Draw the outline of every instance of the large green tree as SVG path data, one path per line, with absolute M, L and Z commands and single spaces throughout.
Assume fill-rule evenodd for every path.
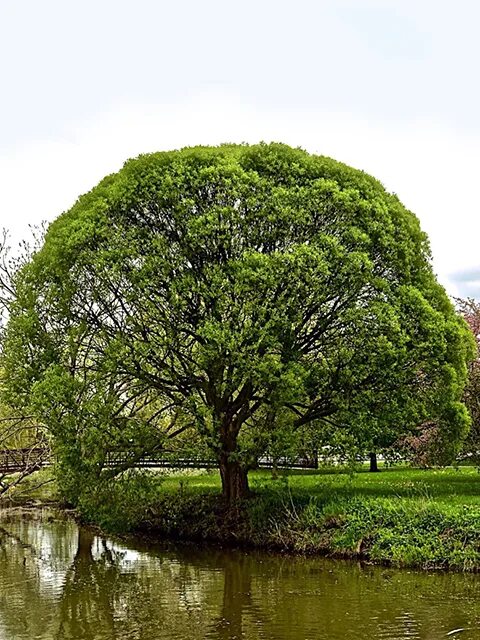
M 131 463 L 146 450 L 171 449 L 174 440 L 196 438 L 218 459 L 225 499 L 231 501 L 248 494 L 247 471 L 280 433 L 285 438 L 302 427 L 327 424 L 365 442 L 384 429 L 405 429 L 427 418 L 437 419 L 451 442 L 459 442 L 468 426 L 468 415 L 460 401 L 470 347 L 467 331 L 432 272 L 428 242 L 416 217 L 372 177 L 332 160 L 277 143 L 193 148 L 141 156 L 103 180 L 49 227 L 44 245 L 16 281 L 16 299 L 4 342 L 3 365 L 8 374 L 9 402 L 25 403 L 52 430 L 65 473 L 78 469 L 101 469 L 109 449 L 129 450 Z

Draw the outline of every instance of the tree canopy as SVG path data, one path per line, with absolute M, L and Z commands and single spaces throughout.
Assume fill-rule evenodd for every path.
M 463 399 L 469 411 L 472 421 L 471 428 L 463 448 L 463 453 L 478 464 L 480 464 L 480 304 L 472 299 L 457 299 L 456 301 L 458 310 L 465 319 L 471 331 L 475 341 L 476 349 L 475 357 L 469 362 L 467 383 L 465 387 Z
M 460 401 L 472 346 L 468 331 L 432 272 L 428 241 L 415 216 L 371 177 L 328 158 L 276 143 L 192 148 L 141 156 L 106 178 L 49 226 L 43 247 L 17 277 L 15 302 L 5 336 L 2 363 L 7 373 L 8 401 L 24 404 L 51 429 L 60 459 L 69 473 L 101 468 L 109 451 L 125 448 L 134 457 L 155 449 L 173 450 L 196 440 L 219 461 L 225 497 L 230 501 L 248 493 L 247 471 L 275 438 L 287 437 L 308 425 L 341 433 L 358 442 L 373 442 L 387 431 L 402 432 L 428 418 L 436 420 L 453 451 L 468 427 L 468 414 Z

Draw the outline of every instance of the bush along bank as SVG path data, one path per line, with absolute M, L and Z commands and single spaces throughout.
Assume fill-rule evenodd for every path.
M 215 492 L 165 491 L 145 488 L 144 484 L 133 485 L 131 481 L 118 484 L 103 495 L 98 491 L 79 507 L 83 518 L 113 532 L 138 534 L 151 538 L 215 543 L 268 549 L 285 552 L 325 555 L 335 557 L 354 558 L 381 564 L 428 569 L 450 569 L 474 572 L 480 571 L 480 509 L 476 506 L 449 505 L 437 503 L 424 497 L 413 499 L 354 496 L 337 499 L 331 495 L 324 498 L 292 493 L 288 487 L 262 488 L 252 498 L 229 508 Z

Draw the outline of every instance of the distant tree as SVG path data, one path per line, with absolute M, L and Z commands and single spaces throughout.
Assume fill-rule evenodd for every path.
M 4 497 L 15 489 L 28 477 L 35 472 L 48 457 L 49 447 L 45 429 L 35 421 L 33 416 L 17 411 L 14 407 L 3 401 L 5 382 L 5 371 L 0 368 L 0 496 Z M 16 278 L 23 267 L 30 261 L 33 254 L 43 243 L 44 224 L 37 227 L 31 227 L 31 241 L 23 240 L 12 252 L 9 232 L 4 228 L 0 233 L 0 353 L 2 348 L 2 338 L 9 315 L 15 302 Z M 17 473 L 13 473 L 2 465 L 7 459 L 10 463 L 19 462 L 19 469 Z M 13 450 L 17 453 L 11 455 L 6 453 Z
M 0 231 L 0 338 L 16 296 L 16 280 L 17 276 L 21 270 L 31 259 L 33 255 L 43 244 L 46 226 L 44 221 L 38 225 L 29 225 L 30 237 L 21 241 L 14 250 L 11 246 L 11 237 L 9 231 L 4 228 Z
M 464 452 L 468 454 L 474 460 L 480 464 L 480 303 L 472 299 L 456 299 L 457 307 L 467 323 L 475 340 L 477 349 L 475 357 L 470 362 L 468 368 L 468 377 L 463 399 L 470 413 L 472 420 L 472 425 L 464 446 Z
M 102 181 L 49 227 L 44 245 L 18 277 L 1 361 L 7 373 L 8 400 L 29 408 L 54 434 L 57 452 L 65 473 L 70 472 L 72 493 L 79 490 L 78 473 L 101 469 L 109 449 L 130 450 L 132 464 L 143 451 L 167 449 L 178 438 L 197 437 L 219 462 L 224 497 L 231 502 L 248 494 L 247 472 L 280 432 L 286 439 L 308 425 L 329 425 L 364 443 L 373 430 L 402 429 L 432 417 L 456 444 L 468 428 L 468 415 L 461 399 L 470 347 L 468 332 L 432 273 L 428 241 L 415 216 L 373 178 L 330 159 L 278 144 L 190 148 L 142 156 Z
M 440 430 L 437 424 L 431 421 L 426 421 L 398 439 L 393 444 L 386 452 L 387 459 L 394 460 L 399 459 L 408 461 L 414 466 L 424 468 L 428 468 L 436 466 L 443 466 L 453 461 L 448 446 L 445 446 L 444 435 Z
M 11 305 L 15 297 L 15 277 L 17 272 L 22 265 L 19 261 L 12 257 L 9 239 L 8 230 L 4 229 L 0 233 L 0 336 L 5 327 Z

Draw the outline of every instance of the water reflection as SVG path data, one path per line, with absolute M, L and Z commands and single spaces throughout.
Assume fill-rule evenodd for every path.
M 443 637 L 453 629 L 467 629 L 455 637 L 469 639 L 480 638 L 480 581 L 479 577 L 454 574 L 425 574 L 312 559 L 271 556 L 264 554 L 206 550 L 192 547 L 172 548 L 127 545 L 97 536 L 90 530 L 76 527 L 72 522 L 53 520 L 46 513 L 40 519 L 5 515 L 0 522 L 0 640 L 68 640 L 147 640 L 184 638 L 221 640 L 274 638 L 280 640 L 374 638 L 431 640 Z

